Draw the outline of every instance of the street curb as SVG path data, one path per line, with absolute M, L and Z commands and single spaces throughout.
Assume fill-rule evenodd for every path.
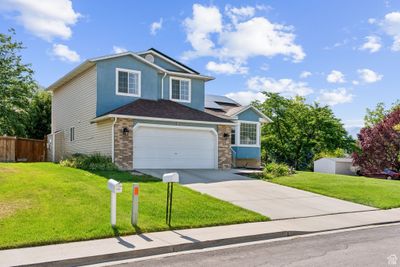
M 180 244 L 151 248 L 114 253 L 70 259 L 23 265 L 17 265 L 20 266 L 32 267 L 41 266 L 55 266 L 59 267 L 74 266 L 79 266 L 103 263 L 124 260 L 158 255 L 185 251 L 230 245 L 238 243 L 243 243 L 267 240 L 285 237 L 295 236 L 341 230 L 370 226 L 386 225 L 387 224 L 400 223 L 400 220 L 391 221 L 359 225 L 355 226 L 336 228 L 318 231 L 284 231 L 244 236 L 220 239 L 204 241 L 199 241 L 191 243 Z

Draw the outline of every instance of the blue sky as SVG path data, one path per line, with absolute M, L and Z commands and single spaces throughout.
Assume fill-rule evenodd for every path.
M 331 106 L 337 116 L 341 118 L 346 126 L 361 126 L 366 107 L 373 107 L 379 102 L 390 104 L 399 98 L 400 42 L 400 1 L 387 0 L 353 1 L 348 0 L 324 1 L 315 0 L 297 1 L 100 1 L 45 0 L 41 1 L 17 0 L 0 0 L 0 31 L 5 33 L 10 26 L 16 29 L 17 37 L 27 48 L 23 53 L 24 61 L 32 64 L 35 71 L 35 77 L 41 85 L 48 86 L 85 59 L 125 50 L 141 51 L 154 47 L 203 73 L 217 78 L 206 84 L 206 93 L 227 95 L 245 104 L 254 99 L 261 99 L 263 90 L 279 92 L 288 97 L 298 94 L 304 95 L 310 103 L 315 100 Z

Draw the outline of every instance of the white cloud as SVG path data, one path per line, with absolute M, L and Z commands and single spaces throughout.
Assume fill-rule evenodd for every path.
M 345 39 L 339 42 L 337 42 L 332 45 L 324 47 L 325 50 L 330 50 L 340 47 L 342 47 L 348 44 L 350 41 L 349 39 Z
M 117 53 L 115 54 L 126 52 L 128 51 L 126 48 L 114 45 L 113 48 L 113 53 Z
M 193 18 L 186 18 L 183 23 L 186 31 L 187 40 L 191 45 L 194 51 L 189 51 L 185 53 L 184 57 L 187 58 L 199 56 L 204 56 L 213 54 L 214 43 L 210 38 L 210 34 L 217 33 L 222 31 L 222 16 L 217 7 L 213 6 L 203 6 L 199 4 L 193 4 Z
M 38 1 L 26 0 L 19 0 L 15 1 L 11 0 L 3 0 L 0 9 L 1 11 L 9 12 L 12 17 L 27 30 L 34 35 L 46 40 L 50 41 L 54 38 L 58 37 L 64 39 L 69 39 L 72 34 L 71 26 L 75 25 L 81 15 L 73 9 L 71 0 L 42 0 Z
M 264 101 L 266 98 L 264 94 L 260 92 L 248 91 L 242 91 L 238 92 L 234 92 L 224 95 L 238 102 L 242 105 L 248 105 L 253 101 L 255 100 Z
M 329 83 L 343 83 L 345 82 L 344 75 L 343 73 L 337 70 L 332 70 L 330 74 L 329 73 L 326 79 Z
M 184 25 L 188 41 L 193 49 L 182 54 L 184 59 L 188 59 L 203 56 L 213 56 L 225 61 L 231 61 L 245 63 L 248 58 L 258 56 L 272 57 L 278 55 L 282 55 L 296 62 L 302 61 L 306 57 L 302 47 L 294 42 L 296 36 L 293 32 L 293 27 L 279 24 L 274 24 L 264 17 L 253 17 L 255 14 L 255 9 L 250 7 L 235 8 L 229 6 L 226 13 L 232 23 L 224 23 L 222 15 L 217 7 L 213 6 L 203 6 L 199 4 L 193 4 L 193 18 L 185 18 Z
M 339 89 L 331 90 L 332 91 L 325 90 L 321 90 L 320 95 L 317 99 L 318 102 L 332 106 L 339 104 L 352 102 L 354 95 L 350 94 L 345 88 L 337 88 Z
M 364 39 L 366 39 L 366 41 L 360 48 L 360 50 L 367 50 L 371 53 L 373 53 L 377 52 L 381 49 L 382 45 L 381 42 L 381 38 L 377 36 L 368 36 Z
M 308 71 L 304 71 L 300 74 L 300 78 L 304 79 L 309 77 L 313 74 L 312 73 Z
M 233 7 L 229 5 L 228 4 L 225 8 L 225 12 L 227 15 L 227 16 L 231 18 L 232 22 L 235 24 L 239 21 L 241 21 L 247 18 L 252 17 L 254 16 L 256 8 L 252 7 L 253 6 L 237 7 Z
M 347 128 L 363 127 L 364 125 L 364 120 L 362 119 L 348 119 L 350 120 L 345 120 L 344 123 L 344 127 Z
M 150 26 L 150 34 L 152 35 L 156 35 L 158 31 L 162 29 L 163 24 L 163 20 L 161 17 L 159 21 L 157 21 L 153 22 Z
M 386 14 L 383 20 L 379 22 L 373 22 L 379 24 L 385 33 L 393 38 L 393 42 L 392 47 L 391 46 L 392 51 L 400 51 L 400 12 L 393 12 Z
M 288 97 L 301 96 L 305 96 L 313 93 L 313 89 L 309 87 L 306 82 L 298 82 L 291 79 L 281 79 L 277 80 L 269 77 L 265 77 L 255 76 L 247 80 L 247 84 L 248 90 L 246 91 L 232 92 L 227 94 L 226 96 L 233 99 L 243 105 L 247 105 L 255 100 L 264 101 L 266 98 L 263 92 L 279 93 L 283 96 Z
M 53 44 L 52 54 L 62 61 L 71 62 L 78 62 L 80 61 L 80 57 L 78 53 L 72 50 L 67 46 L 62 44 Z
M 282 94 L 282 95 L 291 97 L 296 95 L 305 96 L 313 93 L 313 89 L 309 87 L 306 82 L 297 82 L 291 79 L 283 79 L 275 80 L 274 78 L 255 76 L 247 80 L 247 86 L 250 90 L 255 91 L 261 92 L 263 91 Z
M 368 69 L 364 68 L 366 69 L 358 69 L 357 71 L 361 80 L 366 83 L 373 83 L 378 81 L 382 79 L 383 77 L 383 75 L 377 73 L 372 70 Z
M 217 63 L 213 61 L 211 61 L 207 63 L 206 68 L 208 70 L 216 73 L 225 74 L 229 74 L 227 75 L 234 74 L 245 74 L 248 72 L 248 68 L 246 67 L 241 66 L 240 64 L 234 63 Z
M 354 85 L 359 85 L 359 81 L 355 80 L 353 80 L 352 83 Z
M 290 58 L 296 62 L 303 61 L 305 54 L 300 46 L 294 43 L 295 36 L 291 31 L 291 27 L 272 23 L 264 17 L 256 17 L 246 21 L 242 22 L 235 25 L 235 29 L 231 31 L 223 31 L 220 35 L 220 42 L 221 46 L 220 53 L 225 57 L 232 57 L 238 60 L 245 61 L 250 57 L 259 56 L 272 57 L 278 55 L 283 55 Z

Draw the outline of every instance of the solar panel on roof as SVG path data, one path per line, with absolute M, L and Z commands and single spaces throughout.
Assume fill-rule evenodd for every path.
M 238 103 L 232 99 L 229 98 L 225 96 L 213 95 L 206 95 L 205 97 L 206 101 L 204 102 L 218 102 L 223 103 L 234 104 L 238 105 Z
M 222 109 L 222 107 L 213 101 L 207 101 L 206 99 L 205 104 L 205 108 L 218 109 Z

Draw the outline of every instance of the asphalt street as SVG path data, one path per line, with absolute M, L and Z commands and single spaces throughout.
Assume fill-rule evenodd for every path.
M 118 267 L 139 266 L 215 266 L 221 267 L 226 266 L 312 266 L 393 266 L 400 265 L 400 225 L 391 225 L 371 228 L 354 230 L 342 232 L 310 236 L 301 236 L 294 238 L 267 242 L 259 244 L 244 245 L 239 247 L 233 247 L 220 249 L 216 249 L 209 251 L 199 251 L 185 252 L 184 254 L 161 256 L 149 259 L 113 265 Z

